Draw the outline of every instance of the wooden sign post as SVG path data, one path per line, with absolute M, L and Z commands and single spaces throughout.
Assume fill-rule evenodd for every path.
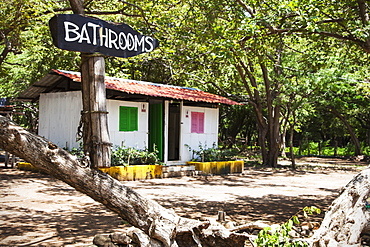
M 108 121 L 106 103 L 105 68 L 104 56 L 130 57 L 154 50 L 160 44 L 156 39 L 142 35 L 125 24 L 117 24 L 108 22 L 98 19 L 84 16 L 84 12 L 82 6 L 77 3 L 78 6 L 72 6 L 75 14 L 69 15 L 57 15 L 52 18 L 49 23 L 54 45 L 61 49 L 81 52 L 81 71 L 83 107 L 82 113 L 84 152 L 90 157 L 91 165 L 96 168 L 99 167 L 110 167 L 111 150 L 111 146 L 108 129 Z
M 108 123 L 106 103 L 105 72 L 105 61 L 103 56 L 94 56 L 94 54 L 81 53 L 81 74 L 82 92 L 83 110 L 81 115 L 83 123 L 83 132 L 84 152 L 89 155 L 91 163 L 94 167 L 110 167 L 111 153 L 111 147 L 108 129 Z

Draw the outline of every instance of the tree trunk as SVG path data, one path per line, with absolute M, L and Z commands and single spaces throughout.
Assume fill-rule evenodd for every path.
M 106 101 L 105 70 L 105 64 L 104 57 L 86 53 L 81 53 L 81 73 L 82 95 L 83 110 L 81 114 L 83 125 L 83 134 L 82 134 L 84 145 L 83 145 L 85 155 L 89 156 L 91 163 L 95 168 L 100 167 L 110 167 L 111 161 L 111 145 L 109 137 Z M 83 0 L 69 0 L 71 6 L 74 14 L 85 15 Z
M 227 230 L 220 225 L 212 225 L 208 222 L 201 222 L 194 220 L 180 217 L 172 210 L 164 208 L 154 201 L 145 198 L 116 180 L 100 171 L 86 166 L 74 156 L 45 139 L 39 136 L 30 133 L 13 123 L 7 118 L 0 116 L 0 148 L 18 156 L 31 163 L 38 169 L 55 177 L 61 180 L 106 206 L 132 225 L 140 229 L 147 235 L 151 242 L 149 246 L 182 246 L 187 247 L 198 246 L 243 246 L 248 237 L 242 234 L 233 233 Z
M 294 142 L 293 144 L 294 138 L 293 139 L 294 135 L 295 118 L 295 114 L 293 117 L 293 123 L 291 123 L 290 130 L 290 139 L 289 143 L 290 147 L 290 154 L 292 169 L 294 170 L 296 169 L 296 165 L 294 151 Z
M 334 201 L 328 210 L 320 227 L 314 234 L 312 241 L 313 246 L 317 247 L 326 246 L 361 246 L 361 234 L 366 232 L 369 233 L 370 211 L 366 207 L 366 202 L 370 195 L 370 169 L 367 168 L 354 177 L 345 187 L 340 196 L 336 199 Z
M 282 125 L 282 123 L 279 124 L 282 126 L 282 133 L 280 139 L 280 152 L 279 152 L 281 157 L 285 159 L 287 158 L 286 151 L 286 138 L 288 126 L 288 121 L 286 118 L 285 120 Z
M 85 154 L 89 154 L 91 162 L 95 167 L 110 167 L 111 159 L 111 145 L 109 137 L 106 101 L 105 72 L 105 62 L 103 57 L 90 54 L 81 54 L 82 60 L 81 68 L 82 88 L 82 93 L 83 109 L 82 113 L 83 125 L 83 134 L 84 150 Z
M 280 105 L 278 104 L 277 106 L 271 107 L 273 112 L 269 118 L 269 128 L 268 143 L 269 147 L 268 152 L 268 165 L 272 167 L 276 168 L 278 164 L 278 160 L 281 141 L 280 128 Z
M 360 148 L 360 143 L 352 127 L 348 122 L 346 118 L 341 114 L 333 107 L 330 107 L 331 112 L 342 121 L 347 128 L 349 133 L 351 137 L 351 139 L 355 147 L 355 156 L 360 155 L 362 154 L 361 147 Z

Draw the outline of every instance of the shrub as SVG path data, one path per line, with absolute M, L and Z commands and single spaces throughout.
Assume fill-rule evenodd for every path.
M 199 146 L 199 150 L 194 150 L 188 145 L 184 145 L 188 147 L 189 152 L 192 152 L 192 161 L 210 162 L 211 161 L 224 161 L 235 160 L 237 155 L 238 151 L 234 149 L 218 149 L 217 145 L 214 143 L 212 148 L 207 148 L 207 144 L 203 147 L 200 143 Z
M 314 206 L 309 207 L 304 208 L 293 216 L 285 223 L 281 224 L 276 230 L 271 230 L 271 228 L 267 227 L 259 232 L 257 238 L 254 242 L 259 246 L 269 246 L 273 247 L 277 246 L 292 247 L 304 247 L 309 246 L 307 242 L 300 240 L 295 240 L 290 237 L 289 233 L 292 229 L 294 224 L 299 225 L 300 223 L 298 216 L 299 213 L 302 212 L 305 218 L 315 213 L 320 215 L 321 210 Z
M 155 147 L 154 150 L 156 151 L 151 152 L 147 149 L 142 150 L 130 147 L 118 146 L 117 146 L 112 150 L 111 157 L 111 164 L 116 166 L 121 165 L 125 165 L 146 164 L 156 164 L 161 163 L 157 155 L 158 151 Z

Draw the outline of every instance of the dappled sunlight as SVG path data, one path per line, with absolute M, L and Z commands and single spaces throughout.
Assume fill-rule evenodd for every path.
M 122 183 L 149 199 L 153 199 L 166 208 L 171 208 L 181 216 L 198 220 L 216 219 L 219 211 L 225 211 L 227 221 L 233 221 L 237 225 L 255 221 L 264 221 L 271 224 L 284 222 L 303 208 L 307 206 L 316 206 L 323 211 L 320 215 L 314 216 L 312 220 L 320 222 L 324 215 L 325 211 L 338 194 L 342 186 L 349 182 L 357 172 L 353 170 L 311 169 L 293 171 L 288 169 L 255 168 L 247 167 L 242 174 L 220 176 L 204 175 L 189 177 L 182 177 L 136 181 L 122 181 Z M 94 236 L 98 234 L 122 231 L 129 226 L 126 222 L 100 204 L 66 184 L 48 175 L 17 170 L 0 168 L 0 186 L 1 190 L 0 219 L 0 245 L 11 246 L 81 246 L 81 244 L 91 244 Z
M 28 246 L 32 244 L 37 244 L 37 246 L 63 246 L 78 243 L 92 244 L 93 235 L 115 231 L 125 228 L 124 221 L 115 214 L 105 209 L 105 207 L 66 184 L 47 175 L 36 173 L 16 171 L 17 170 L 5 170 L 1 169 L 0 180 L 1 191 L 0 218 L 0 246 Z

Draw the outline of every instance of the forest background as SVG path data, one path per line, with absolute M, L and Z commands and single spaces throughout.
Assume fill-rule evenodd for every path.
M 110 76 L 197 88 L 224 96 L 245 104 L 238 106 L 221 106 L 220 143 L 222 147 L 245 148 L 253 149 L 258 145 L 264 165 L 276 166 L 278 157 L 285 154 L 286 143 L 299 149 L 300 154 L 357 155 L 370 154 L 370 101 L 369 68 L 370 38 L 369 3 L 361 0 L 351 1 L 318 0 L 296 1 L 247 1 L 211 0 L 175 1 L 169 0 L 147 1 L 84 1 L 86 14 L 110 21 L 127 24 L 144 34 L 160 40 L 160 47 L 150 53 L 127 59 L 111 57 L 106 58 L 106 74 Z M 56 14 L 72 13 L 69 1 L 3 0 L 0 5 L 0 97 L 14 98 L 28 86 L 42 77 L 51 69 L 61 69 L 79 71 L 81 57 L 75 52 L 63 51 L 53 46 L 48 24 L 49 19 Z M 25 118 L 16 119 L 19 123 L 33 131 L 37 130 L 37 105 L 22 103 L 25 110 Z

